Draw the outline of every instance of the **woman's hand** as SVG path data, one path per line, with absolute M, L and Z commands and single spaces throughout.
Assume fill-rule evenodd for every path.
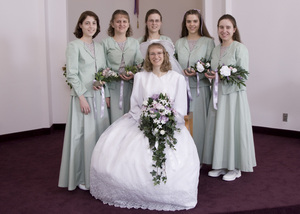
M 209 75 L 208 73 L 205 73 L 205 76 L 209 79 L 214 79 L 216 77 L 216 73 L 213 71 L 209 71 Z
M 110 97 L 106 97 L 105 99 L 107 107 L 108 108 L 110 108 Z
M 80 104 L 80 108 L 82 112 L 82 113 L 86 114 L 86 115 L 90 113 L 91 110 L 89 105 L 86 99 L 82 94 L 79 98 Z
M 97 91 L 102 89 L 102 86 L 96 86 L 98 87 L 94 86 L 93 85 L 93 89 Z
M 196 71 L 193 69 L 185 69 L 184 71 L 185 75 L 191 77 L 191 76 L 195 76 L 196 75 Z
M 124 81 L 128 81 L 132 79 L 133 79 L 134 75 L 134 74 L 131 73 L 126 75 L 124 74 L 120 74 L 121 79 L 126 80 Z

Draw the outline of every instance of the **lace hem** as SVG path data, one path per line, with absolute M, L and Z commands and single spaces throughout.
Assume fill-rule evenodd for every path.
M 137 192 L 137 194 L 133 191 L 121 186 L 112 178 L 108 176 L 98 176 L 95 171 L 96 170 L 91 169 L 91 173 L 90 192 L 93 197 L 100 200 L 105 204 L 121 208 L 134 209 L 144 209 L 164 211 L 188 210 L 195 207 L 197 203 L 197 191 L 191 193 L 187 192 L 183 195 L 184 194 L 177 194 L 178 198 L 172 194 L 172 190 L 169 191 L 173 197 L 168 197 L 168 199 L 161 197 L 159 193 L 154 198 L 150 196 L 144 194 L 142 198 Z

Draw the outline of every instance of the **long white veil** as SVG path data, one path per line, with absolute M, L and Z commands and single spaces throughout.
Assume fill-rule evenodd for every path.
M 174 47 L 173 43 L 167 40 L 149 40 L 151 41 L 147 41 L 140 44 L 140 50 L 143 57 L 145 58 L 147 53 L 148 46 L 153 43 L 159 43 L 163 45 L 168 53 L 169 53 L 169 59 L 173 70 L 182 75 L 184 75 L 183 70 L 178 62 L 174 56 L 175 51 L 175 47 Z

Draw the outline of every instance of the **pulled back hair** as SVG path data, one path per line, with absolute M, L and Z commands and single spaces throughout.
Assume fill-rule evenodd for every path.
M 200 36 L 204 36 L 210 38 L 212 38 L 208 31 L 206 26 L 204 20 L 201 15 L 200 10 L 194 9 L 190 9 L 192 10 L 188 10 L 184 15 L 184 17 L 182 23 L 182 28 L 180 38 L 188 36 L 188 30 L 186 26 L 186 20 L 188 15 L 196 15 L 198 18 L 200 23 L 198 31 L 198 35 Z
M 241 43 L 241 39 L 239 31 L 237 27 L 237 24 L 235 18 L 231 15 L 227 14 L 225 14 L 219 18 L 217 27 L 219 27 L 219 24 L 221 20 L 228 19 L 232 24 L 234 29 L 235 28 L 236 30 L 234 34 L 233 33 L 232 39 L 235 41 L 237 41 Z M 219 38 L 220 43 L 222 43 L 222 41 L 220 37 Z
M 150 15 L 154 14 L 158 14 L 160 16 L 160 20 L 162 23 L 162 16 L 160 12 L 156 9 L 151 9 L 146 13 L 145 18 L 145 23 L 147 22 Z M 145 34 L 143 38 L 142 42 L 146 42 L 149 37 L 149 34 L 147 24 L 145 26 Z M 159 34 L 161 34 L 160 30 L 159 29 Z
M 132 36 L 132 29 L 130 23 L 130 18 L 128 13 L 124 10 L 119 9 L 115 11 L 114 12 L 112 15 L 110 22 L 109 27 L 107 32 L 109 36 L 113 37 L 115 34 L 114 28 L 112 26 L 113 22 L 117 15 L 122 15 L 126 16 L 127 20 L 128 18 L 129 26 L 126 32 L 126 37 L 128 37 Z
M 81 38 L 83 35 L 82 29 L 81 29 L 80 25 L 82 25 L 82 24 L 87 17 L 88 16 L 94 17 L 95 21 L 96 19 L 97 25 L 97 29 L 95 33 L 92 38 L 94 38 L 99 34 L 100 30 L 100 24 L 98 16 L 93 12 L 91 11 L 86 11 L 84 12 L 83 12 L 80 16 L 76 25 L 75 30 L 73 34 L 74 34 L 76 38 Z
M 146 71 L 151 72 L 153 70 L 153 66 L 150 60 L 149 51 L 152 47 L 157 47 L 163 50 L 164 59 L 160 69 L 161 69 L 162 72 L 166 72 L 172 69 L 171 63 L 170 63 L 169 59 L 169 55 L 165 48 L 162 44 L 158 43 L 153 43 L 148 46 L 146 57 L 145 56 L 144 68 Z

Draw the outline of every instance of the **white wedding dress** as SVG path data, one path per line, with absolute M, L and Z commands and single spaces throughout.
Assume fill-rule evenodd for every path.
M 197 197 L 200 165 L 196 147 L 192 137 L 184 125 L 184 116 L 187 110 L 187 99 L 186 84 L 183 76 L 173 71 L 169 71 L 164 75 L 160 77 L 151 72 L 142 71 L 136 74 L 134 78 L 134 85 L 131 100 L 131 108 L 130 112 L 126 114 L 111 125 L 100 137 L 94 149 L 91 162 L 90 191 L 94 197 L 103 201 L 103 203 L 125 208 L 138 208 L 154 210 L 177 210 L 190 209 L 196 206 L 197 202 Z M 167 182 L 154 186 L 150 172 L 153 170 L 152 165 L 152 152 L 149 147 L 149 143 L 148 139 L 138 127 L 142 103 L 153 94 L 167 93 L 173 102 L 173 107 L 177 113 L 177 124 L 181 131 L 174 134 L 178 141 L 175 146 L 176 150 L 172 150 L 167 146 L 165 150 L 166 156 L 166 166 Z

